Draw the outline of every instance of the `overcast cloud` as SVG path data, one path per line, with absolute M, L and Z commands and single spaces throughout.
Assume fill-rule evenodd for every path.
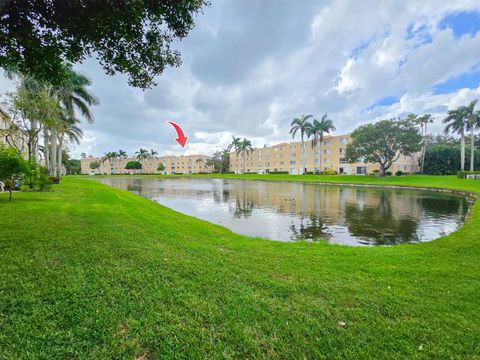
M 256 146 L 291 140 L 288 131 L 291 120 L 302 113 L 320 116 L 327 111 L 340 133 L 347 133 L 362 123 L 413 112 L 434 114 L 437 120 L 432 130 L 441 131 L 440 119 L 448 109 L 480 97 L 480 28 L 479 1 L 403 1 L 364 1 L 212 0 L 212 4 L 197 19 L 196 27 L 178 47 L 182 53 L 183 65 L 179 68 L 168 69 L 158 80 L 158 87 L 145 91 L 129 87 L 124 76 L 108 77 L 93 59 L 76 67 L 94 81 L 92 91 L 101 99 L 101 105 L 93 109 L 96 121 L 93 125 L 84 124 L 85 136 L 83 143 L 72 151 L 77 156 L 82 152 L 99 156 L 107 151 L 122 149 L 132 153 L 140 147 L 154 148 L 162 154 L 210 153 L 228 145 L 232 135 L 251 138 Z M 164 122 L 169 120 L 181 123 L 190 139 L 184 151 L 173 140 L 175 132 Z M 6 89 L 9 85 L 4 79 L 0 88 Z

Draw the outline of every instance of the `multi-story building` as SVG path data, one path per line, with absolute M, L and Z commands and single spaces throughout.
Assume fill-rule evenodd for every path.
M 234 152 L 230 154 L 230 171 L 237 173 L 258 173 L 287 172 L 291 174 L 302 174 L 302 142 L 292 142 L 290 143 L 282 143 L 271 146 L 265 146 L 262 148 L 256 148 L 244 157 L 242 153 L 238 154 Z M 355 163 L 348 163 L 345 157 L 346 146 L 350 140 L 350 135 L 346 135 L 332 136 L 328 135 L 324 138 L 321 155 L 319 154 L 320 146 L 312 148 L 312 140 L 304 142 L 306 158 L 306 172 L 313 172 L 331 170 L 337 171 L 340 174 L 368 174 L 380 169 L 378 164 L 361 162 Z M 400 171 L 408 173 L 416 173 L 419 169 L 417 156 L 400 156 L 389 170 L 393 172 Z
M 214 169 L 207 164 L 208 156 L 199 154 L 183 155 L 182 156 L 169 155 L 141 160 L 137 160 L 137 158 L 117 158 L 112 160 L 90 156 L 81 159 L 81 174 L 153 174 L 157 173 L 172 174 L 183 174 L 206 173 L 211 173 Z M 130 161 L 140 161 L 142 164 L 142 169 L 138 170 L 129 170 L 125 168 L 126 164 Z M 100 167 L 95 170 L 91 169 L 90 164 L 95 161 L 100 162 Z M 160 164 L 163 164 L 164 170 L 162 171 L 158 170 Z

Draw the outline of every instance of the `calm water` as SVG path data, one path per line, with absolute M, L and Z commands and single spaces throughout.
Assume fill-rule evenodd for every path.
M 429 191 L 330 186 L 286 182 L 239 180 L 176 178 L 171 179 L 122 177 L 100 179 L 103 183 L 127 190 L 150 199 L 180 212 L 222 225 L 237 233 L 283 241 L 306 240 L 321 240 L 348 245 L 386 245 L 429 241 L 450 233 L 457 229 L 463 223 L 471 201 L 459 195 Z

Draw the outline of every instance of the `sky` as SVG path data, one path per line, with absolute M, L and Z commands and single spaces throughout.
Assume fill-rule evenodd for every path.
M 146 91 L 130 87 L 124 75 L 108 76 L 93 58 L 75 67 L 94 81 L 91 90 L 102 102 L 93 108 L 95 124 L 82 123 L 85 135 L 82 143 L 72 149 L 72 155 L 77 158 L 82 152 L 96 156 L 122 149 L 132 154 L 141 147 L 155 149 L 161 154 L 210 154 L 227 146 L 233 136 L 250 138 L 256 147 L 292 140 L 288 132 L 291 120 L 303 113 L 319 118 L 326 112 L 338 130 L 333 134 L 345 134 L 364 123 L 415 113 L 430 113 L 436 118 L 430 129 L 438 134 L 442 129 L 441 120 L 447 111 L 480 97 L 480 2 L 476 0 L 454 1 L 422 0 L 415 1 L 395 0 L 372 1 L 338 0 L 325 1 L 315 0 L 211 0 L 211 5 L 196 17 L 196 25 L 187 38 L 174 45 L 182 54 L 183 66 L 168 69 L 157 80 L 158 86 Z M 165 121 L 173 121 L 182 125 L 189 140 L 184 150 L 174 142 L 175 132 Z M 5 79 L 0 79 L 0 92 L 13 86 Z

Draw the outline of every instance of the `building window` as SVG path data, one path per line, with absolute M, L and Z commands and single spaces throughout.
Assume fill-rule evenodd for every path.
M 365 166 L 357 166 L 356 171 L 357 175 L 365 175 L 367 172 L 367 167 Z
M 324 142 L 324 145 L 330 145 L 330 140 L 324 140 L 323 144 Z
M 341 144 L 347 144 L 348 142 L 348 138 L 341 138 L 340 141 Z
M 322 152 L 324 152 L 324 154 L 330 154 L 330 150 L 326 149 Z
M 291 160 L 290 163 L 290 165 L 295 165 L 296 163 L 296 161 L 295 160 Z
M 345 159 L 347 158 L 340 158 L 339 160 L 340 164 L 346 164 L 349 162 Z

